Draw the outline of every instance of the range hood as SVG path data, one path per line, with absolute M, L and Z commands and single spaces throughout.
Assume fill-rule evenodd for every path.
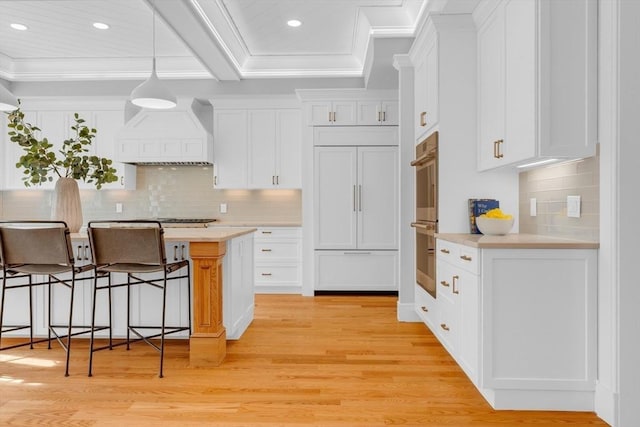
M 213 165 L 213 113 L 211 104 L 194 99 L 178 99 L 178 104 L 175 108 L 168 110 L 158 110 L 142 109 L 127 102 L 125 113 L 126 125 L 118 132 L 117 139 L 115 160 L 124 163 L 139 165 L 177 165 L 190 166 Z

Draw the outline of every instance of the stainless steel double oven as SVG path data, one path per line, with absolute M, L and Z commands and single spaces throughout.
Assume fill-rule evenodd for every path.
M 416 159 L 410 163 L 416 168 L 416 216 L 415 221 L 411 225 L 416 229 L 416 282 L 435 298 L 436 294 L 436 285 L 435 234 L 438 230 L 438 132 L 434 132 L 422 142 L 416 146 Z

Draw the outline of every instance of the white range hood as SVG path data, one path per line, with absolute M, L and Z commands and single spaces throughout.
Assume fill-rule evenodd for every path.
M 213 115 L 211 103 L 194 99 L 178 99 L 178 104 L 175 108 L 168 110 L 159 110 L 141 109 L 132 105 L 127 105 L 129 119 L 118 134 L 116 152 L 116 161 L 140 165 L 213 165 Z

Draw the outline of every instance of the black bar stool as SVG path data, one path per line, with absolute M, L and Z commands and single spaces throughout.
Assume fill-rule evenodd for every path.
M 113 346 L 126 344 L 128 350 L 132 342 L 143 341 L 160 352 L 159 378 L 163 378 L 164 343 L 166 335 L 188 330 L 191 334 L 191 297 L 190 268 L 189 259 L 168 263 L 165 255 L 164 232 L 159 221 L 141 221 L 93 221 L 88 223 L 88 231 L 95 271 L 94 275 L 95 279 L 92 315 L 92 326 L 94 322 L 97 291 L 127 286 L 127 337 L 125 342 L 94 348 L 94 337 L 92 333 L 90 344 L 89 376 L 92 376 L 93 353 Z M 144 285 L 162 290 L 161 325 L 131 325 L 131 286 Z M 165 325 L 167 301 L 167 288 L 168 284 L 187 277 L 188 297 L 188 325 Z M 126 273 L 127 278 L 126 282 L 113 283 L 112 273 Z M 107 278 L 107 284 L 98 284 L 101 278 Z M 154 337 L 160 339 L 159 345 L 153 342 Z M 130 333 L 134 334 L 137 338 L 131 340 Z M 174 275 L 181 270 L 183 274 Z M 161 277 L 157 277 L 158 273 L 162 273 Z
M 29 341 L 0 348 L 4 350 L 28 345 L 33 349 L 33 344 L 47 341 L 50 350 L 52 337 L 56 339 L 66 352 L 65 376 L 69 376 L 69 365 L 71 346 L 71 337 L 87 333 L 94 326 L 72 325 L 76 280 L 90 279 L 90 277 L 77 278 L 77 276 L 92 269 L 92 265 L 76 266 L 72 250 L 69 230 L 65 222 L 59 221 L 5 221 L 0 223 L 0 263 L 2 267 L 2 292 L 0 306 L 0 342 L 3 333 L 29 329 Z M 4 323 L 4 314 L 8 290 L 27 288 L 29 297 L 28 324 L 15 324 L 9 325 Z M 48 295 L 48 338 L 34 340 L 33 331 L 34 316 L 33 303 L 33 291 L 35 287 L 47 285 Z M 52 287 L 59 283 L 70 290 L 70 301 L 68 311 L 68 321 L 66 325 L 52 323 Z M 34 281 L 34 275 L 48 276 L 46 281 Z M 98 330 L 111 328 L 109 325 L 95 328 Z

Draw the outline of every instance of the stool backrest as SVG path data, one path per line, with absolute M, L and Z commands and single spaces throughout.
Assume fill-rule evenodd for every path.
M 73 266 L 74 261 L 69 229 L 63 221 L 15 221 L 0 223 L 0 263 L 7 266 L 21 264 L 42 264 L 51 265 L 56 264 L 60 265 Z
M 99 266 L 104 265 L 123 263 L 136 264 L 161 265 L 166 264 L 166 260 L 163 236 L 163 231 L 159 223 L 152 221 L 148 222 L 140 221 L 133 222 L 112 221 L 108 222 L 89 222 L 88 231 L 94 264 Z

